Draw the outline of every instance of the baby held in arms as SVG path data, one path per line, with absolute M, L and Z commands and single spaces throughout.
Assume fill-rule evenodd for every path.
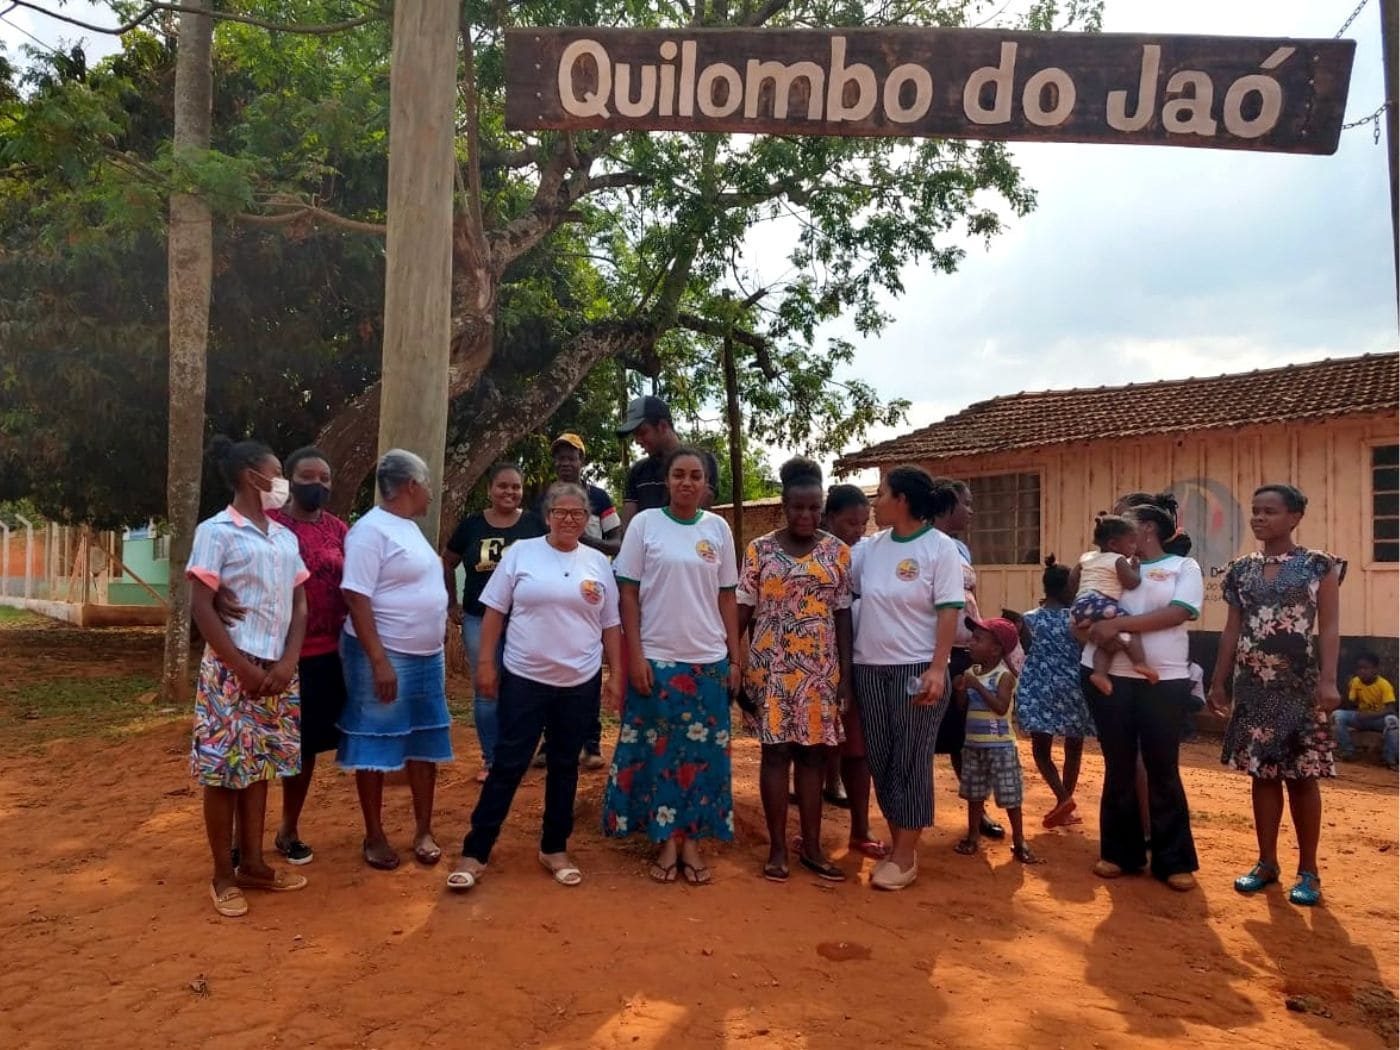
M 1119 602 L 1124 591 L 1137 588 L 1141 581 L 1136 552 L 1136 529 L 1133 523 L 1121 516 L 1105 515 L 1097 519 L 1093 538 L 1096 548 L 1083 554 L 1073 572 L 1070 584 L 1077 594 L 1070 610 L 1075 628 L 1086 628 L 1095 622 L 1123 615 Z M 1121 632 L 1112 641 L 1097 648 L 1090 681 L 1102 694 L 1112 695 L 1113 687 L 1108 671 L 1115 652 L 1125 651 L 1135 670 L 1150 682 L 1156 683 L 1160 675 L 1147 663 L 1140 636 Z

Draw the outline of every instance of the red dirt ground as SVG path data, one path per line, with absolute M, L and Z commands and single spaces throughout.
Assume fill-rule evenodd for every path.
M 1397 819 L 1396 777 L 1377 767 L 1352 765 L 1326 791 L 1323 876 L 1328 906 L 1300 911 L 1275 892 L 1244 900 L 1229 885 L 1254 857 L 1246 780 L 1218 768 L 1215 743 L 1189 745 L 1183 759 L 1201 858 L 1201 890 L 1180 896 L 1147 879 L 1096 881 L 1093 806 L 1079 829 L 1034 833 L 1032 844 L 1050 863 L 1025 869 L 1001 845 L 971 859 L 952 853 L 963 815 L 950 772 L 939 760 L 937 826 L 927 842 L 921 879 L 907 892 L 883 896 L 865 886 L 869 867 L 844 854 L 845 814 L 829 809 L 825 839 L 855 880 L 834 888 L 800 875 L 781 887 L 758 879 L 764 849 L 753 740 L 735 744 L 738 841 L 714 853 L 715 884 L 705 889 L 651 884 L 640 847 L 609 844 L 596 831 L 603 775 L 584 775 L 574 853 L 588 877 L 578 890 L 554 886 L 533 859 L 543 773 L 529 774 L 486 879 L 465 899 L 443 892 L 444 871 L 405 863 L 393 874 L 370 871 L 358 859 L 360 832 L 351 781 L 323 766 L 301 828 L 317 850 L 306 893 L 253 897 L 245 920 L 220 920 L 210 910 L 199 796 L 187 777 L 184 714 L 135 729 L 85 732 L 80 718 L 49 724 L 40 710 L 17 722 L 15 688 L 53 676 L 154 675 L 159 641 L 149 633 L 87 634 L 48 628 L 0 632 L 0 758 L 0 912 L 5 976 L 0 982 L 0 1045 L 10 1047 L 140 1046 L 437 1047 L 1043 1047 L 1244 1046 L 1377 1048 L 1396 1045 Z M 445 846 L 462 834 L 476 795 L 474 738 L 465 727 L 455 737 L 461 759 L 442 773 L 436 823 Z M 405 847 L 411 824 L 406 789 L 394 788 L 385 799 L 391 835 Z M 1029 814 L 1042 815 L 1051 802 L 1025 751 Z M 1102 764 L 1091 748 L 1080 798 L 1096 799 Z

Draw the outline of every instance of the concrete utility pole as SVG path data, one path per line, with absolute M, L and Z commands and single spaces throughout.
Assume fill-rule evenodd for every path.
M 459 5 L 453 0 L 397 0 L 394 14 L 391 77 L 385 316 L 378 446 L 380 454 L 395 446 L 415 452 L 428 463 L 436 493 L 442 489 L 448 407 L 447 390 L 451 329 L 451 311 L 454 133 Z M 429 541 L 437 545 L 438 515 L 434 509 L 419 524 Z

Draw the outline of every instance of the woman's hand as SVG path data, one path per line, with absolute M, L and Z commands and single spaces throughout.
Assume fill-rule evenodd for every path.
M 854 694 L 852 681 L 847 677 L 841 680 L 838 686 L 837 695 L 839 710 L 843 713 L 851 711 L 854 705 Z
M 1231 704 L 1223 683 L 1212 683 L 1207 696 L 1207 705 L 1212 712 L 1221 718 L 1228 718 L 1231 712 Z
M 246 610 L 238 601 L 232 590 L 222 584 L 215 593 L 213 601 L 214 610 L 226 627 L 232 627 L 245 618 Z
M 386 704 L 391 703 L 397 698 L 397 678 L 395 670 L 390 662 L 385 656 L 378 661 L 374 662 L 372 666 L 375 693 L 379 701 Z
M 638 659 L 635 653 L 629 663 L 629 677 L 631 685 L 634 691 L 641 695 L 651 696 L 654 686 L 652 668 L 649 662 L 644 659 Z
M 270 668 L 262 685 L 262 689 L 265 695 L 274 696 L 280 695 L 286 691 L 296 671 L 296 661 L 288 660 L 285 656 Z
M 244 659 L 238 668 L 232 668 L 241 690 L 247 697 L 256 698 L 265 695 L 267 691 L 266 685 L 269 675 L 269 671 L 251 660 Z
M 742 687 L 743 677 L 743 668 L 737 663 L 731 661 L 728 668 L 727 679 L 726 685 L 728 694 L 731 697 L 738 695 Z
M 605 679 L 602 686 L 602 702 L 604 710 L 615 713 L 620 713 L 623 695 L 623 684 L 620 676 L 610 673 Z
M 459 627 L 463 624 L 464 616 L 463 610 L 460 604 L 454 601 L 449 604 L 448 611 L 448 618 L 453 625 Z
M 920 706 L 929 706 L 938 703 L 942 698 L 945 690 L 946 680 L 946 667 L 932 666 L 920 676 L 920 690 L 912 699 L 914 704 Z
M 497 700 L 499 684 L 497 667 L 494 653 L 483 652 L 479 658 L 474 681 L 475 697 L 485 700 Z
M 1329 714 L 1334 711 L 1340 706 L 1341 700 L 1340 692 L 1334 680 L 1319 680 L 1316 687 L 1316 701 L 1318 709 Z
M 1088 629 L 1088 638 L 1089 642 L 1099 647 L 1111 644 L 1120 632 L 1113 619 L 1095 621 Z

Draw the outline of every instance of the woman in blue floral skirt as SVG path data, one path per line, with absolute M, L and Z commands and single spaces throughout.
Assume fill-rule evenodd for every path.
M 699 507 L 707 486 L 704 458 L 694 449 L 681 448 L 672 453 L 666 465 L 669 506 L 640 512 L 631 520 L 614 567 L 618 582 L 630 680 L 603 806 L 603 832 L 617 838 L 640 832 L 659 846 L 649 873 L 658 882 L 674 882 L 679 875 L 695 886 L 711 880 L 696 843 L 705 838 L 733 839 L 729 699 L 739 690 L 740 646 L 736 598 L 737 566 L 732 534 L 726 520 Z

